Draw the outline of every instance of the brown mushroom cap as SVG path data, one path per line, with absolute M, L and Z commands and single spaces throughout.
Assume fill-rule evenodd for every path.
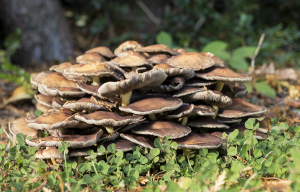
M 119 114 L 111 112 L 102 111 L 98 111 L 93 113 L 87 114 L 76 114 L 75 117 L 78 120 L 85 122 L 89 124 L 93 124 L 97 125 L 114 127 L 119 126 L 126 125 L 137 122 L 141 119 L 142 119 L 142 116 L 120 116 Z
M 185 126 L 183 126 L 174 122 L 168 121 L 151 121 L 151 122 L 139 126 L 132 129 L 132 132 L 138 134 L 147 135 L 151 135 L 155 136 L 160 137 L 170 136 L 170 139 L 180 138 L 185 136 L 189 134 L 191 131 L 191 129 L 189 127 Z
M 167 93 L 179 90 L 184 86 L 185 80 L 182 76 L 175 76 L 175 77 L 168 79 L 170 80 L 169 84 L 162 84 L 158 86 L 153 89 L 153 92 L 160 93 Z
M 133 50 L 129 50 L 127 51 L 123 51 L 120 53 L 118 55 L 115 59 L 111 60 L 117 62 L 119 60 L 125 57 L 131 56 L 135 56 L 141 58 L 141 57 L 146 59 L 148 57 L 144 54 Z
M 30 113 L 26 116 L 25 121 L 29 123 L 36 121 L 34 120 L 39 116 L 34 115 L 36 114 L 32 112 Z
M 231 128 L 225 131 L 228 133 L 230 133 L 237 129 L 238 129 L 239 132 L 243 134 L 244 134 L 245 129 L 246 130 L 248 130 L 252 131 L 249 129 L 245 128 L 245 126 L 239 125 L 241 126 L 236 126 Z M 263 139 L 267 138 L 267 134 L 260 132 L 257 131 L 255 137 L 256 139 L 261 140 L 265 140 Z
M 174 56 L 167 60 L 166 63 L 174 67 L 190 69 L 197 71 L 209 68 L 214 65 L 214 64 L 213 60 L 199 53 L 194 53 L 187 53 L 181 54 L 177 56 Z
M 243 120 L 241 119 L 229 118 L 217 117 L 215 118 L 218 122 L 226 124 L 239 123 Z
M 218 66 L 225 67 L 224 61 L 218 57 L 213 54 L 209 52 L 202 52 L 201 54 L 210 58 L 214 61 L 214 66 Z
M 188 115 L 193 111 L 194 107 L 194 104 L 183 103 L 180 107 L 176 109 L 167 115 L 168 118 L 178 118 L 186 116 L 190 116 Z
M 77 126 L 79 122 L 73 117 L 71 112 L 68 111 L 70 110 L 61 110 L 53 109 L 43 114 L 37 118 L 36 118 L 34 122 L 28 124 L 29 127 L 33 129 L 44 130 L 49 130 L 61 128 L 73 128 Z
M 113 143 L 115 144 L 115 147 L 116 151 L 121 151 L 119 150 L 126 152 L 126 151 L 130 151 L 134 148 L 133 147 L 137 146 L 136 144 L 128 140 L 124 139 L 120 139 L 118 140 L 114 140 L 116 141 L 109 142 L 104 145 L 105 148 L 107 149 L 108 146 Z
M 52 109 L 52 108 L 46 106 L 40 103 L 37 103 L 35 106 L 35 108 L 43 113 L 45 113 Z
M 120 135 L 121 137 L 134 143 L 150 149 L 151 149 L 155 148 L 154 144 L 151 140 L 144 136 L 138 135 L 129 134 L 125 134 L 121 133 Z
M 221 107 L 227 106 L 231 104 L 232 102 L 231 98 L 227 96 L 226 96 L 221 93 L 217 91 L 207 90 L 209 91 L 198 92 L 184 96 L 183 101 L 187 103 L 188 103 L 200 100 L 204 101 L 207 103 Z
M 197 105 L 195 104 L 193 109 L 191 113 L 190 112 L 189 116 L 214 116 L 215 114 L 215 113 L 212 107 L 205 105 Z
M 255 115 L 262 114 L 266 112 L 267 110 L 265 107 L 254 105 L 240 98 L 233 98 L 232 100 L 232 104 L 223 108 L 220 108 L 218 115 L 218 116 L 226 118 L 238 118 Z
M 91 100 L 91 98 L 83 98 L 76 101 L 71 101 L 67 102 L 62 106 L 67 109 L 72 109 L 78 111 L 86 110 L 97 111 L 95 110 L 102 111 L 107 111 L 107 109 L 106 108 L 102 106 L 97 104 L 98 103 L 93 103 Z
M 109 134 L 104 134 L 100 137 L 102 138 L 99 138 L 97 142 L 102 144 L 108 142 L 113 141 L 119 138 L 120 134 L 119 132 L 114 132 Z
M 66 100 L 62 100 L 61 97 L 55 97 L 54 99 L 53 97 L 52 104 L 52 108 L 54 109 L 58 109 L 62 108 L 63 104 L 67 102 Z
M 221 67 L 215 66 L 202 71 L 200 71 L 196 73 L 195 74 L 196 77 L 201 78 L 208 80 L 216 80 L 230 82 L 246 82 L 251 80 L 252 78 L 245 74 L 242 74 L 236 73 L 228 68 L 224 67 Z
M 193 78 L 189 80 L 185 83 L 186 86 L 199 87 L 207 86 L 212 85 L 218 83 L 215 81 L 211 81 L 198 78 Z
M 246 95 L 247 91 L 247 87 L 244 84 L 235 82 L 227 82 L 224 86 L 222 90 L 222 93 L 232 98 L 235 97 L 240 97 Z
M 118 94 L 123 94 L 133 90 L 134 89 L 138 89 L 141 91 L 145 92 L 150 90 L 162 83 L 167 77 L 167 76 L 164 72 L 157 70 L 151 70 L 151 71 L 135 75 L 130 78 L 123 81 L 117 82 L 109 82 L 102 84 L 98 90 L 99 94 L 105 97 L 109 97 L 114 96 Z
M 36 158 L 41 159 L 49 159 L 53 158 L 58 159 L 64 159 L 64 153 L 59 153 L 59 150 L 55 147 L 47 147 L 44 149 L 39 149 L 36 153 Z M 69 156 L 67 153 L 66 156 L 67 160 L 69 157 Z
M 175 97 L 180 97 L 188 95 L 199 92 L 203 92 L 207 90 L 205 88 L 191 87 L 187 86 L 183 86 L 183 88 L 177 91 L 173 92 L 172 96 Z
M 82 83 L 92 82 L 93 80 L 91 76 L 83 76 L 69 75 L 62 73 L 64 77 L 65 77 L 69 80 L 77 82 L 84 82 Z
M 192 127 L 201 128 L 212 128 L 225 129 L 229 129 L 230 127 L 228 125 L 224 124 L 221 123 L 211 117 L 203 117 L 195 119 L 190 119 L 187 125 Z
M 25 138 L 30 136 L 32 137 L 36 137 L 37 135 L 37 131 L 28 127 L 28 122 L 24 119 L 26 118 L 19 118 L 15 120 L 14 120 L 9 128 L 10 133 L 11 133 L 15 138 L 18 133 L 22 133 L 25 137 Z
M 86 53 L 82 55 L 81 55 L 76 58 L 76 62 L 80 64 L 87 64 L 93 62 L 102 62 L 106 61 L 106 59 L 97 53 Z
M 195 133 L 190 133 L 190 134 L 184 137 L 178 139 L 174 139 L 173 142 L 175 142 L 178 144 L 178 148 L 181 149 L 204 149 L 202 148 L 211 149 L 218 148 L 222 143 L 222 139 L 216 136 L 212 135 L 208 133 L 201 133 L 203 134 Z
M 67 134 L 63 134 L 63 141 L 61 141 L 56 140 L 55 137 L 51 136 L 43 137 L 44 138 L 26 140 L 26 143 L 31 146 L 36 147 L 58 147 L 60 146 L 62 142 L 65 142 L 70 144 L 69 148 L 81 148 L 88 147 L 94 145 L 103 133 L 102 129 L 98 129 L 100 130 L 96 133 L 89 135 L 85 135 Z
M 112 58 L 116 56 L 113 53 L 108 47 L 100 46 L 101 47 L 96 47 L 88 50 L 84 53 L 97 53 L 104 57 L 108 58 Z
M 50 71 L 55 71 L 56 72 L 63 73 L 64 69 L 68 68 L 68 67 L 72 66 L 72 63 L 68 62 L 63 62 L 65 63 L 62 63 L 58 65 L 54 65 L 49 68 Z
M 112 60 L 113 64 L 114 64 L 121 67 L 135 67 L 147 65 L 148 67 L 152 68 L 152 65 L 148 63 L 144 55 L 141 54 L 137 52 L 139 54 L 134 54 L 123 57 L 117 57 L 116 59 Z M 134 51 L 129 51 L 132 52 Z
M 69 154 L 68 152 L 69 157 L 77 157 L 88 156 L 88 153 L 87 152 L 93 149 L 89 147 L 85 147 L 87 148 L 81 148 L 73 149 L 69 150 Z
M 172 49 L 180 54 L 183 54 L 188 52 L 183 48 L 177 48 L 179 49 L 174 48 Z
M 58 88 L 58 92 L 60 96 L 65 97 L 82 97 L 86 95 L 86 93 L 81 90 L 77 88 L 69 87 L 60 87 L 62 88 Z
M 162 70 L 164 72 L 170 77 L 172 76 L 176 76 L 180 75 L 184 77 L 186 81 L 187 80 L 188 80 L 192 78 L 193 76 L 194 78 L 194 71 L 190 69 L 185 69 L 173 67 L 167 64 L 161 63 L 163 64 L 160 64 L 156 65 L 152 68 Z
M 157 54 L 159 55 L 155 55 L 151 56 L 148 60 L 147 58 L 147 61 L 152 64 L 156 64 L 165 63 L 167 59 L 171 58 L 170 57 L 169 55 L 163 54 Z
M 135 102 L 123 107 L 119 107 L 119 110 L 129 113 L 131 113 L 139 115 L 144 115 L 160 113 L 167 111 L 171 111 L 176 109 L 180 107 L 182 105 L 182 101 L 179 99 L 175 98 L 165 95 L 149 95 L 142 98 Z
M 174 51 L 169 47 L 165 45 L 161 44 L 155 44 L 157 45 L 152 45 L 138 49 L 137 51 L 139 52 L 154 53 L 161 53 L 173 55 L 177 55 L 179 54 L 175 51 Z
M 142 45 L 135 41 L 125 41 L 114 50 L 114 54 L 118 56 L 121 52 L 128 50 L 134 50 L 134 51 L 138 49 L 143 47 Z
M 34 95 L 34 96 L 38 103 L 42 103 L 41 104 L 50 108 L 52 108 L 52 102 L 53 98 L 56 98 L 54 97 L 41 94 L 36 94 L 38 95 Z

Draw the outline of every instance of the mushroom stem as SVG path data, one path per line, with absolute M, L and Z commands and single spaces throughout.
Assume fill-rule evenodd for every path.
M 148 114 L 150 120 L 154 121 L 155 119 L 156 121 L 156 117 L 154 113 L 150 114 Z
M 132 93 L 132 91 L 130 91 L 126 93 L 121 95 L 122 103 L 121 101 L 122 105 L 122 106 L 126 106 L 130 104 L 130 100 Z
M 42 131 L 40 130 L 38 130 L 38 137 L 41 138 L 39 137 L 44 137 L 44 135 Z
M 213 119 L 215 119 L 218 113 L 218 111 L 219 107 L 215 105 L 212 105 L 213 110 L 214 108 L 215 114 L 213 117 Z
M 92 76 L 93 80 L 92 86 L 93 85 L 100 86 L 100 81 L 99 76 Z
M 216 91 L 221 92 L 223 88 L 224 84 L 224 82 L 222 81 L 217 81 L 217 84 L 215 89 Z
M 57 165 L 57 163 L 55 159 L 56 158 L 51 158 L 51 160 L 53 164 L 53 165 Z
M 108 133 L 110 134 L 114 133 L 114 131 L 113 127 L 105 127 Z
M 163 137 L 158 137 L 161 142 L 163 142 Z
M 135 72 L 137 68 L 138 67 L 132 67 L 132 72 Z
M 188 117 L 183 117 L 181 121 L 181 125 L 186 126 L 188 121 Z

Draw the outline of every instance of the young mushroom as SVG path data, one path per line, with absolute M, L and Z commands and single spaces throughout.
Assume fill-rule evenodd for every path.
M 76 58 L 76 62 L 80 64 L 87 64 L 93 62 L 102 62 L 106 61 L 106 59 L 100 55 L 96 53 L 86 53 L 82 55 L 81 55 Z
M 39 149 L 36 153 L 36 158 L 41 159 L 51 159 L 52 163 L 55 165 L 57 164 L 56 159 L 64 159 L 64 155 L 63 153 L 59 153 L 59 150 L 55 147 L 47 147 L 44 149 Z M 67 159 L 69 158 L 68 154 L 66 154 L 65 158 Z

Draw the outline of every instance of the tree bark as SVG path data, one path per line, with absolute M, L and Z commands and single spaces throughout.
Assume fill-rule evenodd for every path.
M 61 62 L 66 61 L 72 52 L 72 38 L 69 27 L 59 0 L 0 0 L 0 22 L 5 33 L 8 34 L 13 31 L 18 27 L 22 30 L 21 45 L 14 56 L 12 60 L 24 67 L 38 66 L 42 64 L 47 64 L 48 66 L 55 61 Z

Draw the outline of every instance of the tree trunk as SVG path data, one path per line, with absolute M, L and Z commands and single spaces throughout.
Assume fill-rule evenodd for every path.
M 48 66 L 55 61 L 61 62 L 66 61 L 72 52 L 72 37 L 61 5 L 59 0 L 0 0 L 0 16 L 2 28 L 7 35 L 18 27 L 22 30 L 21 46 L 17 51 L 12 60 L 24 67 L 39 66 L 46 63 Z

